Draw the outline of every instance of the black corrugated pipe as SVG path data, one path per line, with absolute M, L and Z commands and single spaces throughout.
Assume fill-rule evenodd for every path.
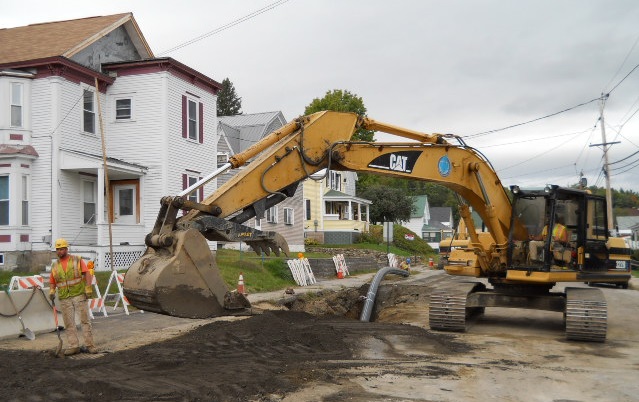
M 404 270 L 390 267 L 386 267 L 381 269 L 380 269 L 373 279 L 369 288 L 363 310 L 360 316 L 360 321 L 365 322 L 369 322 L 372 311 L 374 304 L 379 284 L 386 274 L 394 274 L 401 275 L 405 277 L 409 276 L 409 272 Z

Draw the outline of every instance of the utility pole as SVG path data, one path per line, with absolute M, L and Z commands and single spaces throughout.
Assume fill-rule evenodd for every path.
M 604 95 L 602 92 L 600 107 L 600 120 L 602 139 L 602 145 L 604 157 L 604 172 L 606 183 L 606 190 L 607 212 L 608 228 L 609 232 L 614 226 L 613 218 L 612 213 L 612 198 L 610 182 L 609 167 L 608 150 L 608 146 L 613 144 L 608 144 L 606 141 L 605 125 L 604 118 L 604 110 L 605 102 L 608 98 L 609 94 Z

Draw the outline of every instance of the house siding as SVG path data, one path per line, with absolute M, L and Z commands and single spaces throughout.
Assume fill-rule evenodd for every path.
M 205 176 L 214 171 L 217 167 L 216 155 L 217 151 L 217 118 L 216 105 L 217 97 L 176 77 L 169 75 L 168 84 L 168 95 L 167 114 L 169 118 L 168 125 L 168 149 L 167 162 L 169 167 L 168 172 L 168 190 L 178 192 L 182 190 L 182 174 L 189 172 L 194 175 Z M 194 140 L 182 138 L 182 95 L 186 95 L 192 100 L 203 103 L 204 130 L 203 144 L 198 139 Z M 205 197 L 215 191 L 215 183 L 208 182 L 203 191 Z
M 53 139 L 51 135 L 58 122 L 52 122 L 52 113 L 54 101 L 52 97 L 52 85 L 59 85 L 60 78 L 55 77 L 33 80 L 31 97 L 32 119 L 32 134 L 31 143 L 39 155 L 31 164 L 30 219 L 32 250 L 49 250 L 51 233 L 51 208 L 41 206 L 51 206 L 52 167 L 51 148 L 51 143 Z
M 126 162 L 139 164 L 149 169 L 145 175 L 140 178 L 140 225 L 144 226 L 145 233 L 151 232 L 156 218 L 161 197 L 167 195 L 166 179 L 163 174 L 166 158 L 168 142 L 166 135 L 164 114 L 166 102 L 163 96 L 166 80 L 165 73 L 153 73 L 155 74 L 136 75 L 119 77 L 108 90 L 107 102 L 104 108 L 106 112 L 105 120 L 109 129 L 108 146 L 108 153 Z M 115 120 L 115 107 L 116 99 L 128 98 L 132 99 L 132 116 L 130 120 L 120 121 Z

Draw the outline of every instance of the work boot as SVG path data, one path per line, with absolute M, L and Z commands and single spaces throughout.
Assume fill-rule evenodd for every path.
M 79 347 L 75 347 L 73 348 L 69 348 L 64 351 L 64 355 L 67 356 L 71 356 L 80 353 L 80 349 Z
M 97 354 L 99 352 L 97 348 L 95 346 L 91 345 L 86 348 L 87 353 L 93 354 Z

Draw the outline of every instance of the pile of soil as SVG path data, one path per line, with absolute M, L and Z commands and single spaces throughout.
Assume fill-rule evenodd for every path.
M 334 384 L 340 382 L 340 371 L 369 365 L 360 351 L 363 345 L 388 344 L 387 339 L 403 338 L 403 343 L 414 343 L 417 351 L 424 342 L 437 346 L 438 353 L 449 354 L 468 350 L 448 335 L 434 334 L 415 326 L 378 323 L 363 323 L 351 318 L 359 313 L 363 288 L 324 293 L 308 299 L 301 299 L 291 305 L 292 309 L 314 311 L 316 315 L 298 311 L 270 311 L 242 320 L 213 322 L 175 338 L 133 349 L 96 356 L 84 355 L 80 358 L 54 358 L 48 353 L 10 350 L 2 351 L 4 363 L 0 368 L 0 378 L 4 378 L 3 393 L 7 400 L 102 400 L 140 401 L 159 400 L 274 401 L 311 383 Z M 389 356 L 386 351 L 384 356 L 372 356 L 380 361 Z M 415 361 L 423 360 L 423 356 L 414 355 Z M 412 358 L 402 354 L 402 362 Z M 450 374 L 435 372 L 428 375 Z

